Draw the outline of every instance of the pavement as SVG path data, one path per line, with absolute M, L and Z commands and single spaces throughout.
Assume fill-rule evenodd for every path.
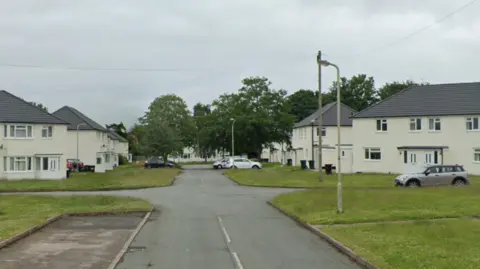
M 125 243 L 142 219 L 144 214 L 136 214 L 131 216 L 73 217 L 63 218 L 49 225 L 43 229 L 27 237 L 0 251 L 0 268 L 5 269 L 61 269 L 70 268 L 93 269 L 106 269 L 117 254 L 121 250 Z
M 310 232 L 299 226 L 292 220 L 265 203 L 278 194 L 297 190 L 290 189 L 258 188 L 239 186 L 222 175 L 222 171 L 214 170 L 207 166 L 186 166 L 172 187 L 137 190 L 106 192 L 78 193 L 83 195 L 94 194 L 133 196 L 148 200 L 154 205 L 155 211 L 132 243 L 131 251 L 127 252 L 123 260 L 115 269 L 259 269 L 310 269 L 314 268 L 337 269 L 356 269 L 360 267 L 338 252 L 327 243 Z M 77 193 L 49 193 L 55 195 L 73 195 Z

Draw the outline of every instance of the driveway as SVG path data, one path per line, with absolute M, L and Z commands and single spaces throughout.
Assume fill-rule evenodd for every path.
M 146 224 L 131 245 L 133 251 L 127 253 L 117 269 L 250 269 L 310 269 L 314 268 L 343 269 L 360 268 L 329 245 L 265 203 L 276 195 L 293 190 L 282 189 L 242 187 L 233 183 L 218 171 L 200 166 L 187 166 L 172 187 L 130 191 L 100 192 L 111 195 L 123 195 L 139 197 L 151 201 L 157 211 Z

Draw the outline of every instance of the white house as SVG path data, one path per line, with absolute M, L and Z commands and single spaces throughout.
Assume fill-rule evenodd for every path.
M 61 119 L 1 89 L 0 94 L 0 127 L 3 132 L 0 144 L 0 155 L 3 157 L 0 163 L 0 178 L 12 180 L 21 179 L 62 179 L 66 178 L 66 157 L 64 153 L 64 149 L 67 142 L 67 129 L 68 123 Z
M 287 162 L 288 159 L 292 159 L 294 155 L 292 151 L 290 151 L 287 144 L 285 143 L 272 143 L 272 148 L 264 148 L 261 155 L 261 159 L 268 159 L 268 162 L 275 163 L 282 163 L 283 161 Z
M 69 123 L 67 130 L 68 143 L 66 145 L 64 152 L 68 159 L 78 159 L 83 162 L 87 166 L 95 166 L 95 172 L 102 173 L 113 168 L 113 161 L 111 157 L 114 153 L 113 149 L 109 146 L 108 130 L 79 111 L 72 107 L 64 106 L 52 114 L 62 119 Z
M 292 147 L 294 152 L 292 157 L 294 165 L 299 165 L 301 160 L 314 160 L 317 167 L 318 163 L 318 137 L 320 131 L 318 127 L 317 121 L 320 115 L 320 109 L 294 125 L 292 139 Z M 322 109 L 323 122 L 322 125 L 322 165 L 331 164 L 336 165 L 337 161 L 337 102 L 326 104 Z M 340 129 L 341 135 L 341 145 L 342 171 L 347 173 L 351 172 L 352 166 L 352 121 L 350 117 L 356 113 L 353 109 L 343 104 L 340 105 L 341 112 L 341 125 Z
M 389 98 L 360 112 L 353 117 L 354 172 L 361 172 L 400 173 L 407 171 L 418 170 L 426 165 L 435 164 L 462 164 L 470 174 L 480 174 L 480 130 L 479 126 L 480 108 L 480 83 L 465 83 L 412 86 Z

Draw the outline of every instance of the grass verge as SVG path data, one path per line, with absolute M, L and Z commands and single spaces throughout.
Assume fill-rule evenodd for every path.
M 434 269 L 449 269 L 456 268 L 469 269 L 480 268 L 480 261 L 478 257 L 478 249 L 480 249 L 480 221 L 471 219 L 462 219 L 461 220 L 417 221 L 412 223 L 392 224 L 379 224 L 352 226 L 332 226 L 323 228 L 322 230 L 341 242 L 361 256 L 382 269 L 409 269 L 413 268 Z
M 306 188 L 333 187 L 337 185 L 337 178 L 335 175 L 327 176 L 325 175 L 322 182 L 319 181 L 318 172 L 301 170 L 295 167 L 275 167 L 258 170 L 242 169 L 230 169 L 224 173 L 234 181 L 241 185 L 263 187 L 283 187 Z M 396 175 L 380 174 L 345 174 L 343 177 L 343 185 L 346 187 L 393 187 L 393 181 Z
M 107 212 L 114 211 L 118 211 L 122 212 L 129 211 L 143 211 L 149 210 L 153 207 L 146 201 L 138 199 L 127 197 L 95 196 L 74 196 L 64 197 L 42 196 L 9 195 L 7 196 L 2 196 L 0 200 L 0 241 L 25 231 L 31 227 L 42 223 L 52 217 L 65 213 Z
M 0 192 L 23 192 L 46 191 L 85 191 L 125 189 L 133 189 L 155 187 L 162 187 L 170 185 L 175 176 L 179 174 L 180 170 L 168 168 L 150 169 L 146 169 L 136 166 L 121 166 L 105 173 L 82 173 L 74 174 L 69 178 L 65 180 L 0 180 Z
M 313 224 L 331 224 L 354 223 L 387 221 L 410 220 L 457 217 L 478 215 L 480 211 L 479 187 L 467 186 L 458 188 L 446 186 L 448 187 L 411 189 L 407 188 L 397 188 L 377 190 L 357 189 L 344 189 L 343 193 L 344 201 L 344 214 L 336 214 L 336 191 L 329 189 L 321 189 L 302 191 L 279 195 L 271 201 L 274 205 L 308 223 Z

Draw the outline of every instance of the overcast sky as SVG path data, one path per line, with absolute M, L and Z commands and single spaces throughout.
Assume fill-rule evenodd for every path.
M 291 92 L 301 88 L 315 88 L 317 84 L 315 54 L 320 49 L 325 53 L 324 58 L 339 64 L 344 77 L 364 73 L 375 77 L 377 87 L 388 81 L 410 79 L 435 83 L 469 81 L 478 81 L 480 58 L 480 1 L 422 33 L 391 46 L 386 45 L 430 24 L 470 1 L 422 0 L 199 0 L 20 0 L 12 1 L 2 0 L 0 6 L 0 87 L 30 101 L 44 103 L 52 112 L 64 105 L 73 106 L 102 124 L 123 121 L 130 125 L 144 112 L 155 97 L 168 93 L 175 93 L 184 98 L 191 108 L 196 102 L 209 103 L 222 93 L 236 91 L 240 86 L 241 79 L 247 76 L 267 76 L 276 88 L 283 88 Z M 323 76 L 324 90 L 336 76 L 332 69 L 325 69 Z M 124 69 L 143 69 L 134 71 L 77 70 L 73 68 Z M 7 65 L 44 66 L 40 68 L 13 67 Z

